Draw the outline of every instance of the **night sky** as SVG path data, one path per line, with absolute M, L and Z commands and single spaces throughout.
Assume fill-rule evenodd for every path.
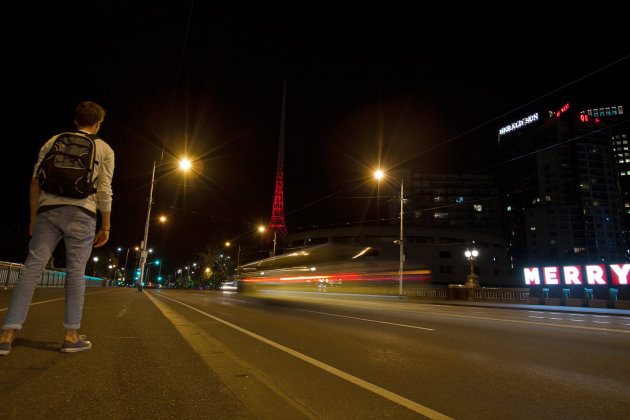
M 165 163 L 159 170 L 153 215 L 167 214 L 169 221 L 165 226 L 153 222 L 149 240 L 173 264 L 185 263 L 207 244 L 219 244 L 234 237 L 256 238 L 255 227 L 270 220 L 273 199 L 283 80 L 287 83 L 285 167 L 285 211 L 289 232 L 308 226 L 359 222 L 369 216 L 376 192 L 370 171 L 379 165 L 390 170 L 416 168 L 436 172 L 480 173 L 502 160 L 496 152 L 497 127 L 533 112 L 559 108 L 568 101 L 594 102 L 601 106 L 623 104 L 628 111 L 630 59 L 605 67 L 630 54 L 627 9 L 622 2 L 592 2 L 588 8 L 573 2 L 471 2 L 465 7 L 449 1 L 433 5 L 423 2 L 384 2 L 373 5 L 312 2 L 289 8 L 258 3 L 224 6 L 198 1 L 137 1 L 86 2 L 33 2 L 9 7 L 4 15 L 3 66 L 4 141 L 2 238 L 25 234 L 20 226 L 28 225 L 28 185 L 38 149 L 50 136 L 72 127 L 73 110 L 78 102 L 93 99 L 109 111 L 100 133 L 116 152 L 111 247 L 139 245 L 143 233 L 152 164 L 165 151 L 163 163 L 185 154 L 192 158 L 195 172 L 184 177 Z M 5 247 L 0 259 L 14 258 Z

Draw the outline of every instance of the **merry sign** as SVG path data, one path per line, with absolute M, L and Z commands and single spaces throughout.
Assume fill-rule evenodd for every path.
M 538 268 L 539 267 L 524 268 L 524 277 L 525 285 L 565 285 L 569 286 L 574 285 L 607 285 L 608 281 L 606 265 L 587 265 L 585 266 L 567 266 L 559 267 L 555 266 Z M 610 264 L 609 266 L 612 285 L 629 285 L 630 264 Z

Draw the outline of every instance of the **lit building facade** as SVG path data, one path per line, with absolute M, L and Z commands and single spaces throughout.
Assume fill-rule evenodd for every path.
M 412 226 L 457 228 L 467 230 L 485 232 L 499 235 L 503 231 L 502 220 L 500 216 L 500 201 L 496 184 L 492 176 L 483 174 L 432 174 L 416 172 L 411 172 L 408 176 L 409 181 L 405 190 L 405 221 Z M 396 224 L 401 206 L 395 200 L 391 200 L 389 210 L 389 224 Z
M 499 134 L 499 143 L 509 164 L 504 167 L 500 176 L 506 227 L 506 241 L 511 269 L 518 273 L 523 267 L 534 265 L 548 266 L 584 263 L 622 262 L 627 260 L 627 250 L 622 213 L 623 197 L 620 185 L 620 168 L 615 147 L 620 146 L 611 141 L 611 127 L 599 116 L 601 112 L 598 107 L 596 116 L 593 108 L 580 108 L 586 111 L 574 111 L 574 107 L 567 103 L 558 110 L 545 113 L 549 118 L 538 117 L 530 124 L 517 126 L 513 129 Z M 623 115 L 623 107 L 615 107 L 617 113 Z M 609 110 L 612 118 L 612 106 Z

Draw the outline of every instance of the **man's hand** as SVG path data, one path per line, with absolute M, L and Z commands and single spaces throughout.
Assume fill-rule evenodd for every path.
M 109 231 L 104 230 L 100 229 L 101 230 L 98 230 L 95 236 L 94 242 L 94 246 L 95 248 L 99 247 L 103 245 L 108 242 L 109 236 Z

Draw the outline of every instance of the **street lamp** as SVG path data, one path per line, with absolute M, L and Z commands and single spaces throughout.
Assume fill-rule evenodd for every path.
M 403 272 L 404 258 L 405 260 L 403 245 L 404 247 L 403 225 L 404 207 L 403 209 L 404 201 L 404 182 L 401 177 L 400 184 L 400 236 L 398 241 L 399 247 L 399 295 L 403 296 Z M 379 180 L 385 177 L 385 173 L 379 169 L 374 172 L 375 179 Z
M 93 259 L 94 264 L 93 265 L 93 277 L 96 277 L 96 263 L 98 262 L 99 258 L 96 256 L 94 256 Z
M 479 253 L 474 247 L 472 250 L 466 249 L 464 254 L 470 263 L 470 272 L 467 276 L 468 282 L 467 280 L 466 287 L 479 287 L 478 276 L 474 272 L 474 260 L 478 257 Z
M 148 254 L 147 248 L 148 246 L 148 238 L 150 218 L 152 203 L 156 169 L 166 163 L 157 164 L 154 160 L 153 166 L 149 197 L 147 208 L 147 215 L 145 224 L 144 239 L 141 245 L 140 270 L 140 274 L 138 278 L 138 284 L 137 282 L 138 291 L 142 291 L 142 286 L 144 274 L 144 268 Z M 180 162 L 180 168 L 186 171 L 190 169 L 192 163 L 187 159 L 182 159 Z

